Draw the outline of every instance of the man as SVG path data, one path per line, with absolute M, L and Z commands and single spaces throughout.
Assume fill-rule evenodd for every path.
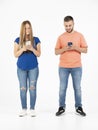
M 59 36 L 57 41 L 55 49 L 55 53 L 56 55 L 60 55 L 59 72 L 60 85 L 59 92 L 59 108 L 57 112 L 56 111 L 56 116 L 58 116 L 64 113 L 65 112 L 66 104 L 66 90 L 67 90 L 69 74 L 71 74 L 72 79 L 73 83 L 74 94 L 75 100 L 75 105 L 76 113 L 83 116 L 86 116 L 86 113 L 83 111 L 81 97 L 82 97 L 81 92 L 81 84 L 82 70 L 81 57 L 81 53 L 87 53 L 87 45 L 85 40 L 82 34 L 76 31 L 74 31 L 74 20 L 72 16 L 66 16 L 64 19 L 64 24 L 66 32 L 65 32 Z

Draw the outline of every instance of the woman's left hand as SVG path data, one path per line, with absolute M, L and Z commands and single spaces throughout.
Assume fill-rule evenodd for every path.
M 27 45 L 26 48 L 27 50 L 32 51 L 33 48 L 32 45 Z

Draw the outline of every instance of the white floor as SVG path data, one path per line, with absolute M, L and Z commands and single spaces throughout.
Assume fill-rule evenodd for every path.
M 37 109 L 37 116 L 35 117 L 31 117 L 28 115 L 24 117 L 19 117 L 18 114 L 18 110 L 6 109 L 8 110 L 3 109 L 0 109 L 0 130 L 90 130 L 88 129 L 98 130 L 98 113 L 95 111 L 88 111 L 86 117 L 82 117 L 78 115 L 76 115 L 74 110 L 69 110 L 71 111 L 66 110 L 65 114 L 59 117 L 56 117 L 55 114 L 56 110 L 54 109 Z

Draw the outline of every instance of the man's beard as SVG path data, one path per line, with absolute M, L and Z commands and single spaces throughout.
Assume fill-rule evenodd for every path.
M 73 27 L 71 30 L 66 30 L 66 32 L 71 33 L 73 31 Z

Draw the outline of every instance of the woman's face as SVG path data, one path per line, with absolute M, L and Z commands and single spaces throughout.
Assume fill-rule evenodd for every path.
M 27 23 L 25 26 L 25 34 L 28 35 L 30 34 L 31 30 L 31 28 L 29 24 Z

